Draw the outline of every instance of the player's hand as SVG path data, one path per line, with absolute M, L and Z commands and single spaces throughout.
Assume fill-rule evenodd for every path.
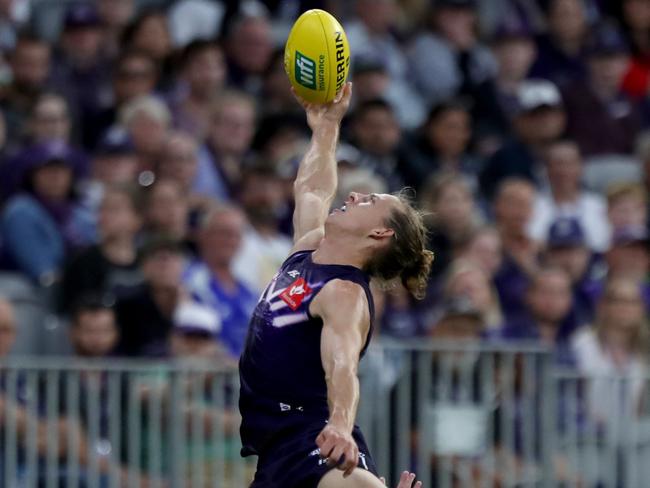
M 414 482 L 416 476 L 415 473 L 409 473 L 408 471 L 404 471 L 401 475 L 397 488 L 422 488 L 422 483 L 420 480 L 413 485 L 413 480 Z M 385 478 L 381 477 L 380 479 L 385 486 L 386 484 Z
M 339 125 L 349 108 L 352 90 L 352 82 L 346 82 L 336 96 L 332 102 L 325 104 L 310 103 L 298 96 L 295 90 L 292 87 L 292 92 L 298 101 L 303 107 L 307 115 L 307 121 L 310 128 L 314 131 L 324 124 L 334 124 Z
M 358 447 L 350 432 L 347 432 L 329 423 L 321 432 L 316 439 L 316 443 L 320 450 L 320 454 L 321 458 L 326 459 L 328 466 L 335 466 L 344 472 L 344 478 L 351 474 L 358 464 L 359 452 Z

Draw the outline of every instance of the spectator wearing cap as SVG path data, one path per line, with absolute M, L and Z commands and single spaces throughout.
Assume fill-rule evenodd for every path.
M 582 168 L 583 164 L 579 147 L 576 143 L 570 140 L 559 140 L 551 144 L 545 154 L 545 165 L 549 186 L 538 194 L 530 224 L 530 233 L 533 238 L 539 241 L 544 241 L 549 232 L 549 228 L 554 221 L 561 217 L 568 217 L 577 219 L 584 232 L 587 246 L 597 252 L 603 252 L 607 249 L 609 241 L 609 227 L 607 223 L 607 208 L 605 200 L 598 194 L 581 189 Z
M 586 242 L 585 234 L 579 220 L 569 217 L 562 217 L 552 223 L 549 229 L 542 260 L 544 267 L 558 268 L 564 270 L 570 278 L 573 292 L 573 305 L 571 313 L 573 322 L 579 326 L 593 322 L 595 307 L 593 300 L 594 290 L 599 287 L 598 266 L 599 257 L 590 250 Z
M 588 157 L 627 154 L 633 152 L 635 139 L 641 127 L 641 117 L 638 106 L 622 91 L 622 82 L 629 63 L 629 51 L 624 39 L 615 24 L 604 23 L 595 27 L 587 45 L 588 70 L 586 79 L 576 81 L 567 86 L 563 93 L 567 114 L 567 134 L 578 143 L 583 154 Z
M 104 38 L 102 25 L 94 3 L 70 3 L 65 12 L 63 22 L 63 29 L 60 36 L 58 48 L 54 51 L 51 86 L 65 95 L 70 104 L 72 113 L 75 119 L 82 125 L 88 121 L 81 118 L 84 114 L 95 113 L 102 104 L 102 100 L 110 91 L 110 66 L 102 51 Z
M 117 301 L 115 308 L 120 331 L 120 339 L 116 348 L 116 354 L 130 356 L 165 356 L 169 348 L 169 337 L 173 327 L 173 319 L 177 306 L 186 298 L 181 279 L 185 263 L 185 258 L 181 244 L 173 239 L 160 235 L 150 237 L 141 250 L 139 261 L 144 280 L 144 284 L 132 293 Z
M 212 308 L 192 301 L 183 301 L 177 308 L 173 317 L 173 326 L 170 344 L 171 355 L 176 358 L 184 358 L 194 360 L 218 360 L 219 364 L 235 366 L 235 362 L 227 353 L 224 347 L 220 342 L 219 337 L 221 329 L 221 318 Z
M 19 190 L 23 182 L 25 170 L 31 165 L 30 159 L 33 154 L 33 146 L 47 144 L 63 144 L 69 146 L 67 150 L 67 157 L 74 171 L 75 179 L 80 180 L 87 176 L 89 168 L 88 156 L 81 150 L 71 145 L 72 133 L 72 123 L 67 102 L 61 95 L 49 92 L 45 92 L 36 98 L 25 127 L 24 146 L 19 149 L 9 158 L 0 170 L 0 186 L 4 194 L 3 198 L 7 198 Z
M 506 21 L 497 28 L 492 37 L 490 47 L 496 59 L 498 68 L 495 77 L 479 87 L 479 95 L 474 99 L 475 106 L 473 110 L 475 118 L 477 145 L 480 152 L 486 155 L 492 155 L 511 135 L 513 130 L 512 119 L 518 108 L 518 90 L 521 84 L 527 77 L 536 55 L 536 47 L 531 29 L 523 20 L 519 21 L 515 20 L 511 21 Z
M 574 365 L 574 361 L 569 344 L 569 337 L 576 328 L 577 324 L 572 323 L 570 314 L 572 304 L 571 281 L 564 270 L 556 268 L 547 268 L 537 272 L 531 277 L 530 282 L 525 291 L 525 308 L 520 316 L 510 319 L 498 336 L 509 341 L 534 341 L 553 348 L 556 363 L 568 366 Z
M 25 191 L 14 196 L 6 204 L 1 219 L 4 252 L 9 265 L 25 273 L 36 282 L 46 286 L 52 284 L 58 277 L 67 252 L 72 249 L 88 244 L 95 239 L 91 216 L 76 201 L 74 190 L 74 174 L 70 158 L 71 152 L 68 146 L 60 142 L 36 145 L 26 159 L 32 164 L 27 168 L 25 175 Z
M 485 198 L 491 199 L 502 180 L 509 177 L 519 177 L 527 179 L 537 185 L 541 185 L 543 178 L 542 154 L 549 144 L 561 136 L 565 132 L 566 116 L 562 99 L 558 88 L 547 80 L 535 79 L 522 82 L 517 90 L 517 109 L 513 118 L 514 134 L 502 147 L 489 158 L 479 176 L 480 187 Z
M 0 105 L 6 121 L 7 139 L 11 141 L 18 140 L 24 135 L 27 121 L 34 99 L 44 91 L 50 75 L 51 59 L 51 47 L 46 41 L 28 33 L 20 34 L 13 49 L 8 56 L 12 76 L 11 83 L 3 91 L 0 101 Z
M 290 252 L 292 245 L 291 239 L 280 231 L 281 220 L 288 210 L 284 192 L 284 183 L 273 167 L 259 164 L 244 171 L 238 201 L 247 216 L 248 224 L 245 229 L 242 238 L 242 245 L 234 261 L 233 266 L 235 275 L 247 285 L 249 289 L 257 291 L 261 293 L 266 285 L 273 277 Z
M 177 84 L 176 93 L 171 105 L 175 127 L 189 133 L 198 140 L 203 140 L 207 134 L 210 123 L 210 105 L 212 101 L 224 87 L 227 76 L 227 68 L 222 47 L 215 42 L 204 40 L 194 40 L 183 49 L 179 62 L 180 73 Z
M 142 226 L 142 196 L 138 187 L 124 185 L 110 185 L 105 188 L 98 212 L 98 226 L 99 242 L 84 249 L 72 256 L 65 266 L 60 291 L 61 302 L 59 309 L 66 314 L 79 297 L 85 293 L 93 293 L 97 295 L 109 293 L 117 297 L 123 296 L 142 283 L 143 279 L 137 263 L 137 255 L 136 238 Z
M 585 59 L 585 44 L 589 31 L 586 6 L 584 0 L 547 0 L 542 3 L 546 18 L 547 32 L 537 37 L 537 58 L 531 69 L 530 76 L 548 79 L 560 85 L 585 78 L 587 70 Z
M 129 135 L 122 127 L 116 126 L 104 134 L 93 154 L 90 178 L 80 184 L 83 203 L 92 213 L 96 214 L 103 197 L 105 186 L 130 184 L 137 181 L 138 171 L 138 161 Z
M 496 227 L 500 235 L 503 252 L 503 258 L 502 265 L 494 279 L 499 295 L 505 318 L 509 319 L 522 313 L 525 306 L 524 292 L 529 282 L 530 277 L 537 273 L 539 266 L 539 243 L 531 239 L 528 234 L 527 229 L 530 224 L 536 192 L 535 188 L 528 180 L 512 178 L 503 181 L 500 185 L 493 202 L 493 209 Z
M 200 259 L 192 263 L 188 268 L 184 277 L 185 286 L 193 299 L 214 309 L 222 319 L 222 328 L 220 337 L 233 358 L 239 357 L 243 349 L 247 333 L 250 316 L 256 304 L 258 295 L 233 274 L 233 261 L 240 249 L 246 224 L 245 214 L 237 207 L 231 206 L 216 207 L 202 220 L 198 238 Z
M 409 60 L 412 70 L 413 81 L 421 96 L 429 105 L 460 95 L 475 96 L 477 87 L 493 77 L 497 70 L 496 61 L 488 48 L 480 43 L 478 39 L 476 6 L 474 0 L 439 0 L 433 5 L 429 18 L 430 30 L 422 33 L 415 38 L 409 50 Z
M 423 181 L 431 174 L 443 172 L 453 174 L 466 180 L 472 192 L 476 193 L 478 189 L 478 176 L 483 162 L 471 152 L 470 143 L 472 136 L 472 116 L 468 107 L 459 100 L 451 100 L 435 105 L 430 111 L 426 121 L 414 139 L 412 159 L 417 158 L 420 162 L 415 166 L 423 171 L 419 179 Z

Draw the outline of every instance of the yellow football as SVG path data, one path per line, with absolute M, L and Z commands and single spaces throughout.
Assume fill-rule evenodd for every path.
M 293 87 L 302 98 L 313 103 L 326 103 L 332 101 L 339 89 L 343 86 L 348 74 L 350 59 L 350 52 L 347 37 L 340 23 L 329 13 L 319 9 L 313 9 L 303 13 L 296 21 L 291 30 L 285 47 L 284 60 L 285 70 Z

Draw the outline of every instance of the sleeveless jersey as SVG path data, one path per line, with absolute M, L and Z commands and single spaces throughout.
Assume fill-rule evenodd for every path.
M 374 305 L 369 286 L 369 276 L 354 266 L 319 264 L 312 261 L 312 251 L 301 251 L 291 255 L 284 263 L 262 295 L 253 313 L 250 323 L 245 348 L 240 360 L 240 398 L 242 455 L 258 455 L 279 432 L 294 427 L 327 420 L 329 414 L 325 373 L 321 363 L 320 344 L 322 320 L 311 315 L 309 310 L 310 303 L 327 282 L 338 279 L 355 282 L 364 289 L 368 302 L 370 317 L 370 328 L 361 356 L 364 354 L 370 340 L 374 315 Z

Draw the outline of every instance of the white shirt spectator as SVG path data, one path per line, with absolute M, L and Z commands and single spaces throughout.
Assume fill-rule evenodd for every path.
M 534 204 L 533 215 L 529 222 L 529 236 L 536 241 L 545 242 L 551 225 L 560 218 L 572 218 L 578 220 L 585 235 L 586 245 L 595 252 L 603 252 L 607 250 L 610 238 L 610 230 L 607 218 L 607 206 L 605 200 L 598 194 L 585 191 L 580 193 L 575 202 L 558 204 L 553 198 L 550 192 L 540 192 Z

